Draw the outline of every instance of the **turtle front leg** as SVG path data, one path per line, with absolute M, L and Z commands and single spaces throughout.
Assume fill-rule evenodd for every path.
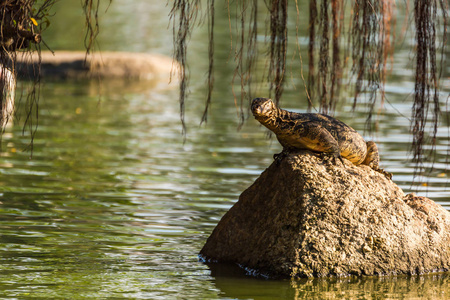
M 327 152 L 324 152 L 320 153 L 321 158 L 326 161 L 330 160 L 335 166 L 337 162 L 337 160 L 338 158 L 344 167 L 345 165 L 345 164 L 341 155 L 338 153 L 332 152 L 334 153 Z
M 368 165 L 370 167 L 374 170 L 384 175 L 389 179 L 392 179 L 392 174 L 379 167 L 379 154 L 377 146 L 374 141 L 370 141 L 366 143 L 367 147 L 367 154 L 365 159 L 362 164 Z
M 289 151 L 287 149 L 283 148 L 283 149 L 280 153 L 276 154 L 273 155 L 274 161 L 278 164 L 276 165 L 280 164 L 283 159 L 287 156 Z
M 331 134 L 331 133 L 324 128 L 320 126 L 311 126 L 304 131 L 307 132 L 306 137 L 301 138 L 303 144 L 309 149 L 317 152 L 321 152 L 321 157 L 327 160 L 331 160 L 334 165 L 338 158 L 345 167 L 345 164 L 341 155 L 339 145 L 335 138 Z

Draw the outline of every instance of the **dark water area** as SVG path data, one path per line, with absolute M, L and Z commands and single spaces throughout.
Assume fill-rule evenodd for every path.
M 0 162 L 0 299 L 86 299 L 126 298 L 139 299 L 449 299 L 450 274 L 414 276 L 356 277 L 294 280 L 270 280 L 252 277 L 243 269 L 227 266 L 209 266 L 198 261 L 198 253 L 219 220 L 245 190 L 273 160 L 272 155 L 282 149 L 274 138 L 267 138 L 266 131 L 250 116 L 240 131 L 230 83 L 235 63 L 231 60 L 217 71 L 216 90 L 208 124 L 199 125 L 205 99 L 206 29 L 200 29 L 191 39 L 191 85 L 186 114 L 187 134 L 185 142 L 181 134 L 177 85 L 162 81 L 155 82 L 101 81 L 44 81 L 41 86 L 39 106 L 39 122 L 31 153 L 28 149 L 30 134 L 23 126 L 25 102 L 21 102 L 19 118 L 3 135 Z M 399 53 L 386 88 L 388 101 L 377 116 L 377 129 L 371 134 L 365 130 L 365 106 L 351 112 L 352 90 L 342 92 L 349 100 L 338 108 L 336 116 L 379 144 L 383 168 L 394 174 L 393 180 L 407 193 L 412 192 L 429 197 L 450 211 L 450 201 L 448 149 L 450 128 L 446 98 L 449 92 L 448 69 L 444 70 L 443 118 L 439 128 L 434 169 L 420 178 L 414 178 L 414 164 L 409 162 L 411 93 L 413 88 L 410 49 L 406 41 Z M 147 52 L 171 55 L 172 39 L 167 16 L 170 8 L 162 2 L 116 0 L 101 17 L 101 34 L 98 40 L 101 50 Z M 83 28 L 72 25 L 83 20 L 78 1 L 56 5 L 55 26 L 49 32 L 46 42 L 55 49 L 83 49 Z M 283 108 L 305 112 L 306 102 L 302 90 L 287 85 Z M 227 61 L 229 54 L 229 33 L 226 25 L 218 33 L 218 61 Z M 258 91 L 264 96 L 265 86 L 259 86 Z M 26 87 L 27 82 L 19 82 L 19 88 Z

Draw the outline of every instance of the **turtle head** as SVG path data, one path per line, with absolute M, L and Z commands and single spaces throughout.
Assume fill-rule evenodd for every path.
M 276 107 L 272 100 L 268 98 L 254 98 L 252 102 L 251 108 L 252 112 L 255 117 L 255 118 L 262 117 L 271 117 L 276 110 Z

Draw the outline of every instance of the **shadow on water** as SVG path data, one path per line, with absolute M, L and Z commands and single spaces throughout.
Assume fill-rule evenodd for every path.
M 214 284 L 221 292 L 221 296 L 236 299 L 254 299 L 258 300 L 281 299 L 447 299 L 448 288 L 450 284 L 450 275 L 446 273 L 440 273 L 431 275 L 413 276 L 355 277 L 307 279 L 292 279 L 276 280 L 257 278 L 250 275 L 243 269 L 235 265 L 231 265 L 215 263 L 208 263 Z

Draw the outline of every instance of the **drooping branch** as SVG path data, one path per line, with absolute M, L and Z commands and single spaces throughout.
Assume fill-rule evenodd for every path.
M 310 0 L 309 5 L 309 38 L 308 55 L 309 63 L 308 86 L 308 94 L 310 98 L 308 102 L 308 110 L 311 110 L 312 106 L 312 102 L 311 99 L 314 99 L 316 94 L 316 85 L 315 87 L 316 79 L 315 56 L 315 47 L 316 27 L 318 16 L 317 8 L 317 4 L 316 0 Z
M 199 8 L 199 0 L 175 0 L 170 13 L 170 18 L 173 24 L 174 59 L 181 65 L 178 70 L 178 74 L 180 85 L 180 94 L 179 98 L 180 108 L 180 117 L 182 125 L 182 133 L 185 137 L 186 131 L 186 127 L 184 119 L 185 103 L 189 78 L 187 74 L 187 43 L 195 22 Z
M 84 40 L 86 50 L 86 54 L 89 54 L 94 45 L 94 43 L 100 31 L 99 22 L 99 18 L 98 14 L 101 0 L 83 0 L 82 5 L 84 12 L 86 20 L 86 32 Z M 112 0 L 109 0 L 111 5 Z
M 388 55 L 392 53 L 392 47 L 390 41 L 391 28 L 395 23 L 395 19 L 392 14 L 394 1 L 386 0 L 355 0 L 353 7 L 352 30 L 352 44 L 351 42 L 353 64 L 352 68 L 356 78 L 353 108 L 355 108 L 361 94 L 368 98 L 369 111 L 367 115 L 367 128 L 371 129 L 372 118 L 376 104 L 378 99 L 384 100 L 384 89 Z
M 204 111 L 202 116 L 201 123 L 206 122 L 210 105 L 211 103 L 212 93 L 214 86 L 214 21 L 215 15 L 214 0 L 208 0 L 207 18 L 208 22 L 208 34 L 209 38 L 208 45 L 208 56 L 209 62 L 207 78 L 208 84 L 208 89 L 206 102 Z
M 308 81 L 306 89 L 308 108 L 314 103 L 319 103 L 321 112 L 333 112 L 340 97 L 340 87 L 347 70 L 352 70 L 349 78 L 354 84 L 353 108 L 360 104 L 360 99 L 364 96 L 368 106 L 367 121 L 368 129 L 372 128 L 372 118 L 378 105 L 383 106 L 385 94 L 384 87 L 388 71 L 388 66 L 393 60 L 395 29 L 395 0 L 353 0 L 347 3 L 351 6 L 350 25 L 344 24 L 344 4 L 344 0 L 309 0 L 309 45 L 308 49 L 309 67 Z M 413 111 L 414 156 L 416 160 L 424 155 L 422 147 L 426 141 L 425 134 L 430 117 L 427 113 L 432 113 L 433 125 L 431 136 L 435 138 L 439 111 L 439 80 L 436 56 L 436 30 L 439 20 L 444 20 L 444 27 L 442 50 L 445 45 L 448 8 L 444 0 L 415 0 L 416 38 L 417 42 L 415 100 Z M 256 38 L 257 0 L 247 1 L 240 0 L 232 2 L 227 0 L 230 29 L 233 28 L 230 11 L 232 4 L 236 9 L 236 29 L 238 38 L 230 43 L 235 55 L 236 66 L 232 81 L 233 94 L 241 125 L 244 119 L 243 104 L 245 99 L 251 96 L 251 86 L 256 77 L 252 76 L 258 48 Z M 267 78 L 269 93 L 278 105 L 283 92 L 288 46 L 288 0 L 271 0 L 265 2 L 270 17 L 266 30 L 269 40 L 269 58 Z M 174 32 L 175 58 L 180 64 L 180 113 L 184 131 L 184 104 L 187 86 L 186 62 L 187 39 L 193 27 L 193 21 L 197 13 L 199 0 L 176 0 L 170 16 L 174 21 Z M 211 102 L 214 64 L 213 56 L 214 48 L 214 0 L 208 0 L 209 47 L 208 94 L 202 122 L 206 120 Z M 349 38 L 348 53 L 343 53 L 341 47 L 344 36 Z M 234 89 L 235 81 L 241 81 L 240 106 L 237 93 Z M 306 11 L 299 8 L 299 1 L 292 1 L 297 11 Z M 409 8 L 409 0 L 404 5 Z
M 423 144 L 430 143 L 434 149 L 436 142 L 437 127 L 439 122 L 440 110 L 439 96 L 438 92 L 439 84 L 437 75 L 436 50 L 436 30 L 437 0 L 415 0 L 414 12 L 416 31 L 417 54 L 416 55 L 416 67 L 415 86 L 412 125 L 413 141 L 412 146 L 413 160 L 419 164 L 420 171 L 422 168 L 421 164 L 424 159 L 424 151 Z M 432 110 L 432 117 L 433 125 L 430 139 L 426 139 L 426 131 L 429 118 L 429 110 Z M 441 0 L 441 8 L 445 9 L 443 5 Z
M 319 24 L 321 33 L 320 40 L 319 58 L 318 69 L 318 86 L 320 105 L 321 110 L 326 113 L 328 112 L 328 100 L 329 96 L 328 87 L 329 65 L 329 14 L 328 10 L 329 6 L 329 0 L 322 0 L 321 7 L 320 5 Z
M 287 49 L 287 7 L 288 3 L 287 0 L 271 0 L 270 17 L 270 59 L 268 80 L 270 83 L 270 87 L 269 94 L 271 94 L 272 90 L 275 90 L 275 95 L 274 99 L 277 105 L 281 98 L 285 76 L 286 59 Z
M 40 15 L 41 10 L 38 10 L 36 14 L 33 6 L 35 1 L 29 0 L 10 0 L 0 2 L 0 15 L 1 19 L 0 36 L 1 53 L 9 52 L 27 48 L 30 42 L 34 43 L 38 43 L 41 41 L 41 37 L 37 21 L 39 21 L 41 16 Z M 47 0 L 41 5 L 45 8 L 52 4 L 55 1 Z
M 236 4 L 240 9 L 240 13 L 237 14 L 236 19 L 237 26 L 238 30 L 238 38 L 236 44 L 235 56 L 235 60 L 236 64 L 232 80 L 232 90 L 236 109 L 239 122 L 239 128 L 241 127 L 244 121 L 244 113 L 243 106 L 244 100 L 246 96 L 245 89 L 246 76 L 245 63 L 244 64 L 245 59 L 246 33 L 245 29 L 246 19 L 246 14 L 248 6 L 247 1 L 237 1 Z M 238 98 L 234 89 L 236 78 L 239 78 L 240 84 L 240 103 L 238 106 Z
M 39 113 L 38 109 L 40 82 L 40 59 L 41 43 L 47 46 L 42 36 L 43 31 L 49 27 L 51 14 L 50 10 L 57 0 L 5 0 L 0 2 L 0 17 L 1 21 L 0 32 L 0 62 L 2 71 L 0 75 L 1 80 L 0 85 L 2 89 L 0 93 L 0 121 L 3 131 L 6 124 L 13 118 L 14 104 L 15 86 L 15 69 L 18 50 L 20 50 L 20 55 L 26 57 L 32 52 L 36 52 L 39 58 L 38 63 L 30 77 L 33 81 L 26 94 L 26 115 L 24 119 L 23 132 L 27 129 L 30 133 L 31 140 L 29 146 L 32 150 L 34 136 L 37 129 Z M 91 50 L 96 37 L 99 33 L 98 12 L 101 0 L 82 0 L 81 2 L 86 18 L 86 25 L 87 25 L 85 42 L 87 53 Z
M 309 6 L 310 10 L 310 18 L 309 47 L 308 51 L 309 61 L 308 94 L 318 100 L 321 112 L 326 113 L 333 112 L 339 99 L 340 86 L 343 74 L 343 68 L 341 48 L 340 46 L 342 38 L 341 33 L 344 19 L 343 0 L 323 0 L 318 3 L 317 0 L 310 0 Z M 311 103 L 309 103 L 309 110 L 311 107 Z M 314 57 L 318 55 L 317 59 Z
M 331 7 L 332 5 L 332 60 L 331 83 L 329 103 L 327 106 L 331 111 L 334 111 L 338 100 L 341 82 L 342 76 L 341 52 L 340 45 L 341 33 L 342 25 L 341 18 L 343 18 L 343 4 L 342 0 L 332 0 Z
M 245 76 L 246 80 L 248 99 L 250 104 L 253 97 L 252 86 L 254 76 L 252 75 L 254 70 L 255 65 L 258 57 L 257 36 L 258 32 L 257 20 L 258 14 L 258 0 L 253 0 L 251 5 L 250 18 L 248 24 L 247 53 L 246 57 L 247 59 L 247 71 Z
M 383 67 L 380 74 L 381 78 L 381 82 L 383 86 L 386 81 L 388 61 L 389 57 L 392 64 L 394 51 L 393 42 L 396 36 L 395 30 L 396 20 L 393 13 L 395 8 L 395 2 L 388 0 L 381 0 L 381 13 L 382 21 L 380 25 L 380 39 L 382 39 L 382 65 Z M 385 97 L 385 91 L 383 87 L 380 91 L 381 97 L 381 105 L 385 104 L 384 103 Z
M 237 39 L 235 45 L 235 52 L 234 59 L 236 64 L 233 75 L 232 82 L 232 89 L 237 115 L 239 120 L 238 129 L 243 125 L 245 120 L 244 105 L 252 100 L 253 94 L 252 88 L 253 80 L 253 75 L 258 54 L 257 41 L 257 36 L 258 28 L 257 24 L 258 8 L 258 0 L 253 0 L 249 1 L 243 0 L 236 1 L 236 4 L 240 10 L 236 15 Z M 238 93 L 235 89 L 237 79 L 239 82 L 240 90 Z M 231 19 L 229 19 L 230 27 L 231 29 Z
M 3 132 L 7 124 L 13 120 L 15 109 L 16 82 L 15 75 L 17 51 L 22 49 L 22 53 L 28 52 L 32 46 L 39 50 L 39 44 L 42 40 L 41 35 L 42 30 L 46 28 L 46 23 L 43 21 L 46 17 L 50 8 L 53 4 L 55 0 L 45 0 L 36 5 L 35 0 L 10 0 L 0 2 L 0 16 L 1 20 L 0 33 L 0 89 L 0 117 L 1 131 Z M 37 103 L 37 99 L 31 91 L 28 95 L 27 102 L 29 108 L 24 127 L 28 124 L 32 128 L 31 133 L 31 140 L 33 140 L 35 129 L 31 116 L 34 116 L 33 111 L 36 111 Z

